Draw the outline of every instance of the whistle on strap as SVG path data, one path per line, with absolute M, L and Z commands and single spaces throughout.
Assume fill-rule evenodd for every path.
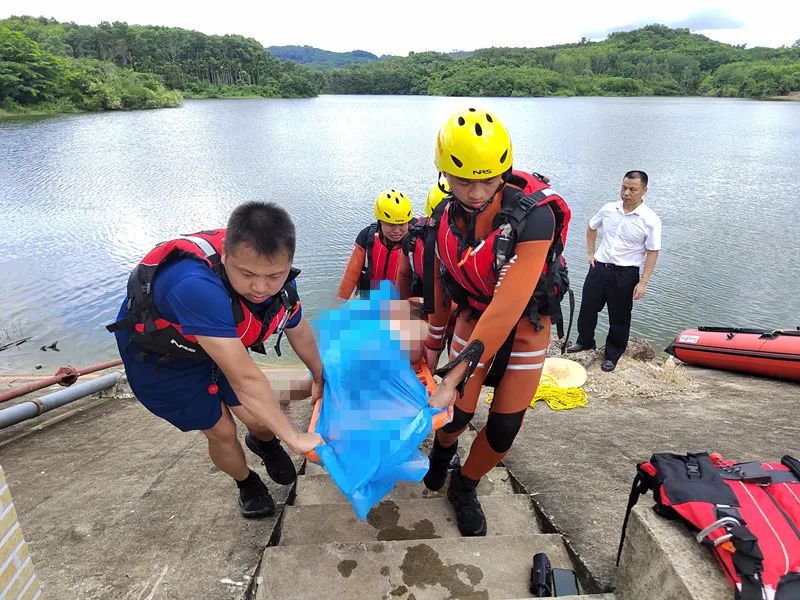
M 457 264 L 458 267 L 462 267 L 470 257 L 474 255 L 482 248 L 485 243 L 485 240 L 481 240 L 476 246 L 466 248 L 461 258 Z
M 464 388 L 467 382 L 477 367 L 484 350 L 484 344 L 479 340 L 473 340 L 452 360 L 434 372 L 434 374 L 443 377 L 459 364 L 466 361 L 467 363 L 467 370 L 461 381 L 456 385 L 456 389 L 461 396 L 463 396 Z

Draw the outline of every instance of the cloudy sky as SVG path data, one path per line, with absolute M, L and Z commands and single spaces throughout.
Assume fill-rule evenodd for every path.
M 800 5 L 794 0 L 674 0 L 656 3 L 639 0 L 609 0 L 597 2 L 514 0 L 479 2 L 472 0 L 338 0 L 311 0 L 265 1 L 229 0 L 217 3 L 173 2 L 166 0 L 137 0 L 133 2 L 74 0 L 0 0 L 0 18 L 15 15 L 48 16 L 58 20 L 94 25 L 102 21 L 182 27 L 210 34 L 239 34 L 255 38 L 265 45 L 307 45 L 334 51 L 366 50 L 375 54 L 405 55 L 409 52 L 469 50 L 497 46 L 532 47 L 579 41 L 583 37 L 600 40 L 610 32 L 630 29 L 656 22 L 675 27 L 685 27 L 719 41 L 751 47 L 791 45 L 800 38 Z

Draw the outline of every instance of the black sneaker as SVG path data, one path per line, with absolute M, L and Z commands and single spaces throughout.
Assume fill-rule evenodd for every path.
M 456 469 L 451 474 L 450 482 L 448 490 L 448 499 L 455 509 L 457 523 L 460 533 L 464 536 L 485 536 L 487 532 L 486 520 L 480 504 L 477 498 L 476 487 L 478 482 L 461 476 L 460 469 Z
M 452 471 L 453 470 L 461 467 L 460 455 L 456 452 L 451 459 L 448 464 L 448 470 Z
M 256 438 L 248 432 L 245 436 L 245 443 L 247 447 L 261 458 L 266 469 L 268 476 L 275 482 L 281 485 L 288 485 L 294 482 L 296 478 L 296 469 L 291 459 L 287 453 L 282 447 L 277 437 L 270 441 L 266 442 Z
M 451 447 L 447 448 L 440 446 L 438 440 L 434 439 L 433 447 L 429 456 L 429 469 L 423 480 L 425 485 L 429 490 L 436 491 L 442 488 L 447 474 L 448 469 L 455 456 L 457 457 L 456 451 L 458 446 L 457 441 Z
M 257 518 L 270 516 L 274 514 L 275 510 L 275 504 L 266 486 L 261 479 L 256 476 L 255 480 L 239 489 L 239 505 L 243 516 L 247 518 Z

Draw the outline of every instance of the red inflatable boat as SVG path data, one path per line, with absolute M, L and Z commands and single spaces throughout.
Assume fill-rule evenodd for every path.
M 800 328 L 791 330 L 768 330 L 741 328 L 701 327 L 695 329 L 687 329 L 678 334 L 675 339 L 665 351 L 688 364 L 718 369 L 742 372 L 768 377 L 800 381 Z

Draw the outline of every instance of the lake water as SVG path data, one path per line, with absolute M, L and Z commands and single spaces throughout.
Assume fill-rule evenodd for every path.
M 797 249 L 800 194 L 800 103 L 694 98 L 608 98 L 484 99 L 366 96 L 327 96 L 303 100 L 188 100 L 178 109 L 79 115 L 0 122 L 0 212 L 4 234 L 0 238 L 0 343 L 32 335 L 30 342 L 0 352 L 0 372 L 52 372 L 63 363 L 79 367 L 117 357 L 112 335 L 103 328 L 116 314 L 130 269 L 154 244 L 177 234 L 223 226 L 232 209 L 245 200 L 274 200 L 288 208 L 296 223 L 299 237 L 295 264 L 304 270 L 298 281 L 305 313 L 312 319 L 330 304 L 357 232 L 371 220 L 374 196 L 391 186 L 410 194 L 419 214 L 436 175 L 432 161 L 436 130 L 453 110 L 466 105 L 483 105 L 498 114 L 512 132 L 516 167 L 545 173 L 574 210 L 566 254 L 578 297 L 587 268 L 584 233 L 587 220 L 604 202 L 616 200 L 623 172 L 643 168 L 651 177 L 647 201 L 664 220 L 663 247 L 646 299 L 635 305 L 632 335 L 648 338 L 659 352 L 680 329 L 698 325 L 785 327 L 800 325 L 800 262 Z M 60 352 L 39 350 L 57 340 Z

